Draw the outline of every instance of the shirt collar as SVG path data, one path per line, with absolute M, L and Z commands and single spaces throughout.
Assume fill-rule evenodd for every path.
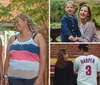
M 70 19 L 71 20 L 76 18 L 73 16 L 72 17 L 68 16 L 67 12 L 66 14 L 66 18 Z

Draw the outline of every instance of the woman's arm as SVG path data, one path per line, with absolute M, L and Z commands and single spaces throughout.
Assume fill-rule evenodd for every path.
M 1 83 L 0 81 L 1 84 L 0 85 L 4 84 L 3 83 L 3 69 L 2 56 L 2 42 L 0 37 L 0 71 Z
M 91 41 L 96 42 L 100 42 L 100 40 L 97 34 L 95 24 L 93 27 L 94 33 L 93 40 Z
M 9 62 L 10 56 L 9 55 L 9 51 L 11 40 L 11 38 L 8 42 L 7 46 L 6 55 L 5 63 L 4 70 L 4 75 L 7 75 Z
M 7 47 L 6 53 L 6 57 L 4 67 L 4 76 L 5 80 L 4 78 L 5 82 L 5 85 L 8 83 L 7 72 L 8 74 L 9 61 L 10 57 L 9 52 L 10 45 L 12 44 L 12 41 L 14 41 L 14 36 L 12 36 L 8 42 Z
M 79 41 L 88 42 L 93 42 L 92 39 L 93 41 L 94 33 L 94 26 L 92 22 L 90 21 L 86 23 L 86 27 L 87 27 L 84 32 L 83 39 L 79 39 Z M 95 27 L 95 29 L 96 29 L 96 28 Z
M 36 38 L 38 39 L 38 43 L 40 48 L 40 64 L 38 76 L 36 80 L 34 85 L 43 85 L 40 83 L 43 83 L 43 77 L 45 69 L 46 62 L 47 54 L 47 46 L 44 38 L 43 35 L 39 34 L 37 34 Z

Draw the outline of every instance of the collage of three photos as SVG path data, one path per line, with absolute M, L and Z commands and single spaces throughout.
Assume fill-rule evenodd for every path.
M 100 0 L 0 0 L 0 85 L 100 85 L 100 51 Z

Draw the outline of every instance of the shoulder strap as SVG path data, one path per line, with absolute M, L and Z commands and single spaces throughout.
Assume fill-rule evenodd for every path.
M 15 41 L 17 39 L 17 35 L 15 35 Z
M 38 33 L 33 33 L 32 38 L 34 39 L 37 34 Z

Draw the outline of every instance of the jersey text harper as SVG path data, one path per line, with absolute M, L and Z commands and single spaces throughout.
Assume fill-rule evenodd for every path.
M 81 64 L 88 63 L 95 63 L 95 59 L 91 58 L 87 58 L 85 59 L 81 59 Z

